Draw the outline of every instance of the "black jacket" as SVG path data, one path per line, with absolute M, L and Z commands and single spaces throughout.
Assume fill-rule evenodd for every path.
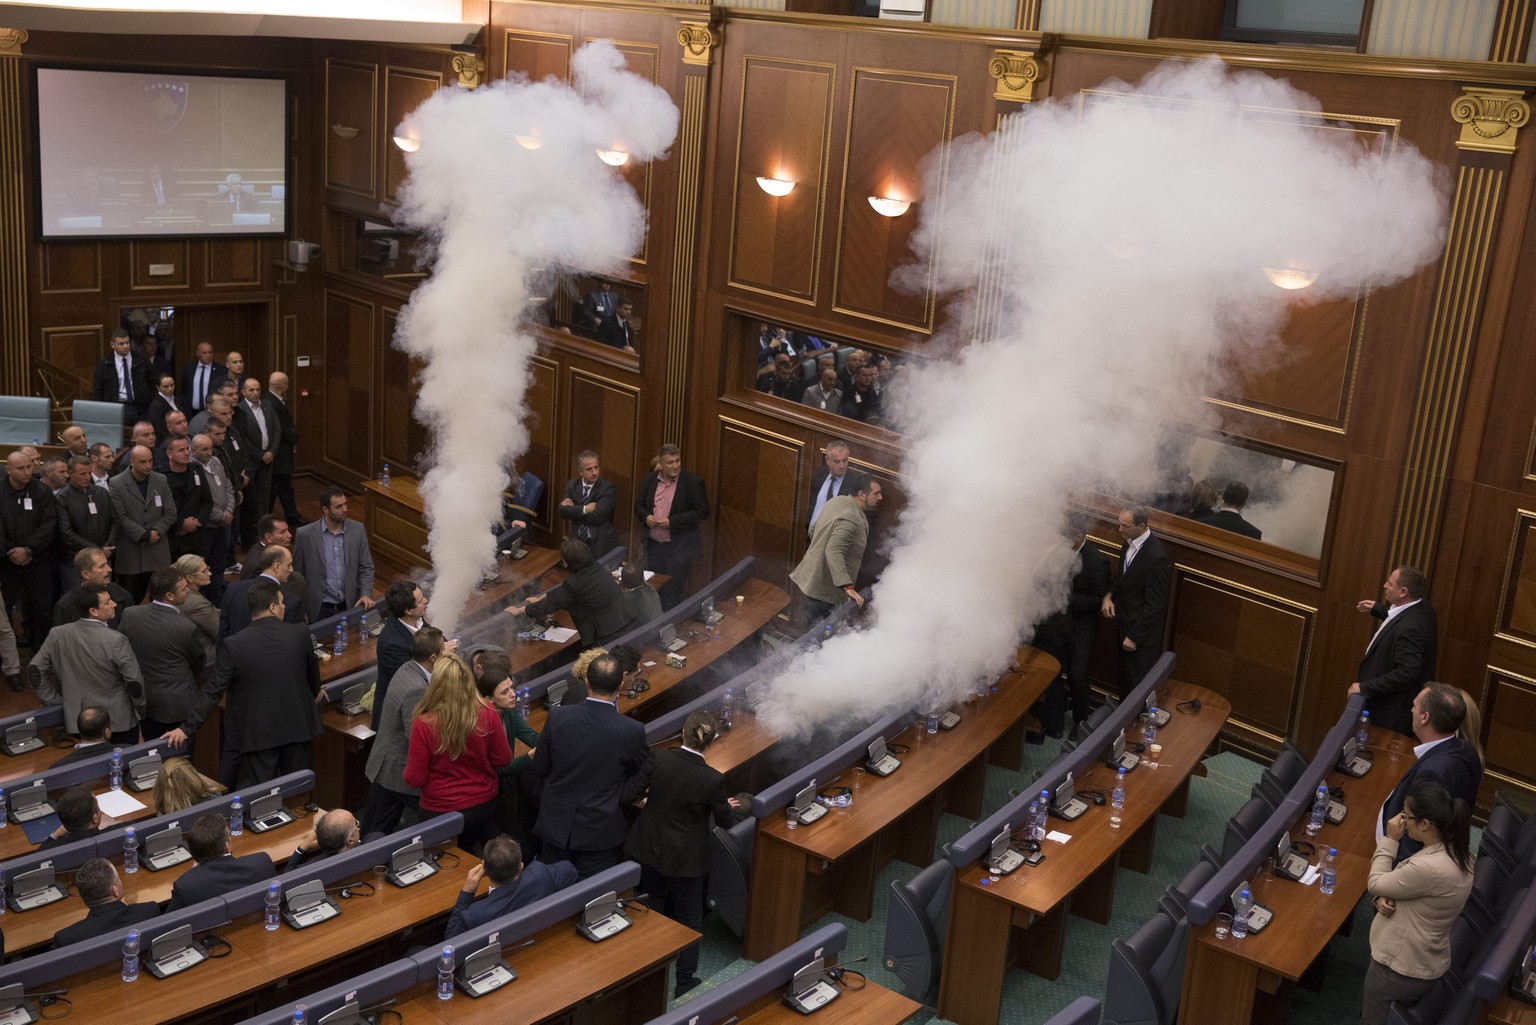
M 159 905 L 153 902 L 126 904 L 120 901 L 112 901 L 90 908 L 86 918 L 57 931 L 53 941 L 53 949 L 58 950 L 71 944 L 116 931 L 125 931 L 135 925 L 159 917 Z
M 680 470 L 669 518 L 670 522 L 671 543 L 687 558 L 697 558 L 703 553 L 698 525 L 709 516 L 710 512 L 705 485 L 701 478 L 686 470 Z M 636 515 L 648 539 L 648 528 L 644 528 L 645 518 L 653 512 L 659 473 L 653 470 L 644 478 L 635 505 Z
M 596 562 L 574 573 L 544 595 L 542 600 L 528 603 L 527 610 L 530 614 L 545 615 L 563 609 L 568 610 L 579 633 L 583 647 L 608 644 L 627 631 L 629 620 L 620 589 L 609 571 Z
M 563 497 L 571 499 L 572 505 L 557 505 L 556 510 L 562 518 L 570 521 L 569 534 L 586 542 L 595 558 L 600 558 L 619 545 L 619 540 L 612 521 L 617 502 L 617 489 L 613 483 L 600 477 L 593 486 L 586 502 L 596 504 L 591 514 L 584 511 L 585 504 L 582 500 L 582 480 L 576 478 L 568 482 Z
M 280 475 L 292 475 L 295 464 L 295 447 L 299 439 L 299 434 L 295 421 L 286 401 L 278 398 L 270 393 L 264 393 L 262 403 L 275 414 L 278 425 L 279 441 L 273 464 L 274 473 Z
M 1438 782 L 1445 786 L 1452 797 L 1458 797 L 1467 802 L 1469 809 L 1475 806 L 1483 772 L 1483 765 L 1472 745 L 1454 735 L 1433 747 L 1407 771 L 1389 795 L 1382 808 L 1382 821 L 1389 820 L 1403 810 L 1406 797 L 1416 786 L 1428 782 Z M 1423 845 L 1406 834 L 1399 841 L 1397 864 L 1420 849 Z
M 1162 649 L 1172 573 L 1171 563 L 1164 547 L 1155 535 L 1149 535 L 1127 571 L 1123 569 L 1113 580 L 1111 590 L 1116 610 L 1116 620 L 1122 640 L 1128 636 L 1139 648 Z
M 273 862 L 267 853 L 259 852 L 241 857 L 224 856 L 208 862 L 199 864 L 187 871 L 174 882 L 167 911 L 174 911 L 218 897 L 249 884 L 274 878 L 276 874 Z
M 1258 540 L 1262 540 L 1262 531 L 1244 518 L 1240 512 L 1228 509 L 1223 509 L 1200 518 L 1199 521 L 1210 526 L 1236 533 Z
M 197 698 L 199 680 L 205 675 L 206 663 L 200 632 L 192 621 L 178 611 L 152 602 L 124 609 L 118 631 L 128 639 L 138 663 L 145 694 L 144 717 L 160 723 L 179 723 L 192 712 Z
M 656 751 L 649 767 L 633 777 L 625 787 L 626 804 L 646 794 L 646 804 L 637 817 L 625 845 L 626 855 L 666 876 L 697 877 L 707 874 L 710 857 L 710 826 L 730 827 L 740 816 L 728 804 L 725 777 L 706 763 L 702 755 L 679 748 Z
M 106 489 L 94 484 L 89 484 L 83 490 L 68 486 L 55 500 L 57 528 L 65 559 L 69 559 L 85 548 L 115 545 L 117 540 L 110 496 Z M 96 512 L 90 512 L 93 505 Z
M 201 541 L 212 509 L 211 490 L 202 468 L 194 462 L 189 462 L 187 469 L 178 473 L 168 469 L 165 474 L 177 512 L 177 522 L 172 525 L 168 537 L 173 560 L 187 553 L 203 554 Z M 191 533 L 183 533 L 181 521 L 188 517 L 195 517 L 202 526 Z
M 626 781 L 643 771 L 650 755 L 641 723 L 620 714 L 610 702 L 590 699 L 575 705 L 563 705 L 551 711 L 532 762 L 535 778 L 545 783 L 534 833 L 548 843 L 576 851 L 610 851 L 622 846 L 627 825 L 619 804 Z
M 191 737 L 227 691 L 228 709 L 238 723 L 241 751 L 249 753 L 312 740 L 323 729 L 313 700 L 320 688 L 319 664 L 307 628 L 265 616 L 222 641 L 213 671 L 192 713 L 184 720 L 183 729 Z
M 132 354 L 130 375 L 133 387 L 133 400 L 126 404 L 134 419 L 140 419 L 156 392 L 149 380 L 151 369 L 147 361 L 137 354 Z M 119 401 L 118 382 L 115 354 L 110 354 L 98 363 L 93 373 L 91 400 L 114 403 Z
M 51 490 L 39 480 L 32 479 L 21 489 L 13 488 L 8 476 L 0 480 L 0 529 L 3 533 L 3 549 L 20 546 L 31 549 L 34 559 L 47 558 L 51 552 L 58 525 L 55 498 Z
M 377 670 L 371 720 L 372 729 L 378 734 L 380 719 L 388 686 L 394 675 L 411 657 L 414 634 L 397 618 L 392 617 L 386 620 L 378 638 L 376 652 Z
M 183 410 L 188 412 L 189 419 L 193 414 L 193 410 L 205 409 L 206 395 L 195 400 L 192 394 L 198 362 L 194 360 L 183 366 L 178 385 L 178 398 Z M 211 361 L 207 384 L 207 391 L 216 391 L 224 381 L 229 379 L 229 373 L 225 365 L 216 361 Z
M 1435 678 L 1437 655 L 1437 615 L 1426 598 L 1404 609 L 1374 635 L 1360 664 L 1357 677 L 1366 700 L 1364 706 L 1375 725 L 1412 736 L 1411 710 L 1413 701 L 1425 683 Z M 1378 602 L 1371 612 L 1375 619 L 1386 619 L 1386 603 Z

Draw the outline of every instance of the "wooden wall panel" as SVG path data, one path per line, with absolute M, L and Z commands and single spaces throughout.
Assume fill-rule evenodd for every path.
M 332 59 L 325 62 L 325 116 L 323 133 L 325 149 L 324 180 L 326 186 L 371 196 L 376 190 L 378 141 L 376 109 L 378 68 L 375 64 Z
M 128 244 L 129 288 L 135 291 L 166 291 L 187 289 L 191 282 L 191 243 L 184 240 L 134 241 Z M 169 265 L 172 273 L 161 275 L 151 273 L 151 265 Z
M 41 357 L 62 372 L 77 378 L 79 394 L 89 397 L 95 366 L 108 352 L 107 340 L 113 325 L 89 324 L 51 327 L 44 327 L 41 332 Z
M 417 475 L 420 458 L 428 441 L 428 431 L 412 415 L 416 392 L 415 383 L 423 365 L 392 345 L 399 313 L 398 309 L 384 309 L 383 314 L 383 334 L 379 343 L 380 385 L 377 392 L 379 399 L 379 451 L 381 459 L 392 464 L 392 472 Z
M 1522 509 L 1518 511 L 1501 593 L 1501 599 L 1495 629 L 1500 638 L 1536 647 L 1536 542 L 1536 513 Z
M 1536 788 L 1536 765 L 1530 753 L 1536 749 L 1536 678 L 1489 665 L 1481 701 L 1483 712 L 1485 767 L 1490 775 Z
M 205 250 L 204 284 L 208 287 L 248 286 L 261 284 L 262 266 L 262 249 L 260 241 L 245 239 L 211 240 L 200 244 Z
M 384 125 L 380 145 L 384 155 L 384 199 L 392 202 L 407 175 L 404 152 L 391 142 L 395 130 L 407 116 L 443 85 L 440 75 L 421 71 L 390 66 L 385 69 Z
M 642 450 L 639 434 L 641 389 L 622 381 L 581 370 L 573 370 L 569 376 L 569 433 L 562 463 L 550 481 L 556 504 L 562 496 L 564 485 L 574 474 L 575 453 L 590 449 L 598 454 L 603 477 L 615 484 L 617 503 L 613 521 L 621 541 L 630 537 L 635 522 L 633 507 L 639 481 L 635 476 L 636 468 L 655 451 L 652 445 Z
M 527 422 L 530 438 L 528 450 L 516 468 L 517 472 L 532 472 L 545 482 L 546 486 L 538 508 L 538 522 L 543 525 L 552 525 L 551 503 L 559 500 L 551 494 L 557 486 L 553 481 L 561 475 L 554 463 L 555 444 L 559 405 L 557 389 L 558 365 L 541 357 L 534 358 L 528 396 L 529 417 Z
M 918 167 L 926 156 L 952 137 L 956 79 L 952 76 L 934 76 L 854 69 L 837 251 L 837 281 L 833 304 L 837 312 L 923 331 L 932 330 L 936 303 L 932 286 L 916 294 L 890 286 L 891 271 L 913 259 L 908 242 L 919 221 L 920 207 L 915 205 L 900 217 L 888 218 L 876 212 L 867 199 L 872 196 L 923 203 Z M 971 240 L 955 240 L 955 244 L 968 245 Z
M 795 545 L 796 523 L 803 517 L 804 487 L 811 471 L 804 468 L 804 448 L 797 439 L 765 431 L 744 422 L 721 417 L 717 448 L 719 459 L 713 475 L 717 485 L 712 508 L 715 525 L 714 566 L 727 567 L 749 554 L 758 556 L 753 576 L 781 584 L 787 578 Z
M 41 268 L 40 293 L 51 295 L 100 291 L 103 286 L 101 245 L 96 243 L 47 243 L 39 245 Z
M 504 57 L 501 77 L 510 77 L 520 74 L 535 82 L 551 77 L 561 81 L 569 81 L 574 38 L 570 35 L 519 30 L 503 33 Z
M 819 269 L 835 70 L 832 66 L 748 57 L 744 64 L 736 168 L 734 215 L 731 228 L 729 277 L 731 285 L 793 301 L 815 303 Z M 799 183 L 788 196 L 772 197 L 762 191 L 754 179 L 759 176 L 785 178 Z
M 1181 565 L 1177 570 L 1170 602 L 1170 648 L 1178 655 L 1177 677 L 1226 696 L 1234 708 L 1229 729 L 1244 730 L 1265 747 L 1274 747 L 1293 730 L 1311 647 L 1312 624 L 1316 611 L 1219 578 L 1196 573 Z
M 327 462 L 338 465 L 346 475 L 372 476 L 374 472 L 371 460 L 373 356 L 375 347 L 376 309 L 373 303 L 328 290 L 324 306 L 325 336 L 323 373 L 315 376 L 320 384 L 311 386 L 312 395 L 319 392 L 317 406 L 324 411 L 324 457 Z
M 650 161 L 642 162 L 631 160 L 619 169 L 619 173 L 639 197 L 647 215 L 639 252 L 631 258 L 631 263 L 637 267 L 644 267 L 649 258 L 650 216 L 652 208 L 652 188 L 656 164 Z M 623 56 L 628 71 L 653 84 L 659 84 L 660 55 L 658 46 L 642 43 L 614 41 L 614 45 Z M 624 139 L 618 138 L 612 144 L 624 149 Z

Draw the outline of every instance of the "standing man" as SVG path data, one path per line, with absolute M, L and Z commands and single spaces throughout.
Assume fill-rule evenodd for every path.
M 132 596 L 123 588 L 111 580 L 112 570 L 106 553 L 100 548 L 86 548 L 77 553 L 74 563 L 79 582 L 55 604 L 53 611 L 53 624 L 55 628 L 70 623 L 78 622 L 81 617 L 79 596 L 85 587 L 106 588 L 116 607 L 116 611 L 108 621 L 108 625 L 114 629 L 119 627 L 122 611 L 133 604 Z
M 865 602 L 855 586 L 869 534 L 868 514 L 876 510 L 883 496 L 879 482 L 861 474 L 847 474 L 845 483 L 848 494 L 839 495 L 827 503 L 819 518 L 809 547 L 790 577 L 806 598 L 812 621 L 818 621 L 830 615 L 842 600 L 851 600 L 861 608 Z
M 703 480 L 690 472 L 682 470 L 680 448 L 668 442 L 659 449 L 655 469 L 644 478 L 635 506 L 636 515 L 646 528 L 647 569 L 670 576 L 659 592 L 665 609 L 671 609 L 689 594 L 688 579 L 692 564 L 702 553 L 699 524 L 709 516 L 709 505 Z
M 379 635 L 377 645 L 377 672 L 372 709 L 372 727 L 377 735 L 385 696 L 395 673 L 410 660 L 414 635 L 423 627 L 427 600 L 418 584 L 410 579 L 390 583 L 384 596 L 384 606 L 388 616 Z
M 170 412 L 181 410 L 176 393 L 176 383 L 173 374 L 167 373 L 157 376 L 156 394 L 152 398 L 146 408 L 145 418 L 155 429 L 158 437 L 163 437 L 166 433 L 166 418 Z
M 147 364 L 132 353 L 129 335 L 126 329 L 119 327 L 113 331 L 110 343 L 110 353 L 98 363 L 93 374 L 91 397 L 93 401 L 122 403 L 123 424 L 130 425 L 140 418 L 150 399 L 151 389 Z
M 72 424 L 60 432 L 59 438 L 66 450 L 66 457 L 85 457 L 89 455 L 89 447 L 85 430 L 80 424 Z
M 222 641 L 213 672 L 196 705 L 181 727 L 166 734 L 173 749 L 185 746 L 220 699 L 228 692 L 228 706 L 239 724 L 241 759 L 237 782 L 241 789 L 312 767 L 312 741 L 322 730 L 314 699 L 320 688 L 319 663 L 306 627 L 283 622 L 285 612 L 282 593 L 275 584 L 262 580 L 248 592 L 248 609 L 252 625 Z
M 302 526 L 304 522 L 297 509 L 292 480 L 295 464 L 295 451 L 299 436 L 295 420 L 286 400 L 290 381 L 285 373 L 276 370 L 269 377 L 266 401 L 278 421 L 279 443 L 273 466 L 273 496 L 275 503 L 280 503 L 287 520 L 295 526 Z M 271 507 L 260 511 L 265 515 Z
M 169 534 L 170 555 L 173 561 L 185 554 L 195 554 L 211 562 L 207 550 L 207 542 L 210 535 L 208 528 L 212 507 L 211 488 L 202 468 L 193 464 L 188 439 L 180 437 L 171 439 L 166 448 L 168 470 L 164 473 L 178 513 Z
M 563 499 L 558 508 L 559 515 L 570 522 L 573 536 L 587 544 L 594 557 L 599 559 L 618 545 L 618 539 L 612 520 L 617 501 L 617 491 L 614 485 L 601 477 L 599 457 L 594 451 L 584 450 L 576 456 L 577 477 L 568 482 Z
M 621 299 L 613 315 L 603 320 L 598 327 L 597 340 L 602 343 L 619 349 L 631 355 L 637 353 L 634 345 L 635 335 L 631 321 L 633 306 L 629 299 Z
M 79 621 L 54 628 L 28 668 L 32 685 L 44 704 L 63 703 L 65 729 L 76 732 L 80 711 L 87 706 L 104 706 L 111 714 L 112 741 L 116 744 L 138 743 L 140 710 L 144 706 L 140 669 L 128 640 L 107 624 L 116 613 L 116 605 L 104 585 L 82 585 L 78 598 Z
M 150 602 L 123 610 L 118 632 L 128 640 L 140 669 L 144 691 L 143 734 L 151 739 L 168 733 L 189 716 L 197 700 L 199 684 L 205 673 L 206 663 L 199 630 L 180 610 L 188 594 L 188 580 L 172 568 L 164 568 L 152 574 L 149 587 Z M 186 756 L 191 757 L 190 740 Z
M 1412 706 L 1415 696 L 1436 673 L 1438 624 L 1436 613 L 1427 599 L 1427 581 L 1422 571 L 1410 566 L 1398 566 L 1383 585 L 1382 600 L 1364 599 L 1355 607 L 1381 621 L 1368 645 L 1355 682 L 1350 685 L 1347 694 L 1364 693 L 1364 708 L 1376 726 L 1412 736 Z
M 249 461 L 248 468 L 252 478 L 245 491 L 240 520 L 240 544 L 247 548 L 254 542 L 256 520 L 270 509 L 273 471 L 280 436 L 276 413 L 263 403 L 260 381 L 248 376 L 243 382 L 243 397 L 235 411 L 235 428 Z
M 532 761 L 535 778 L 545 783 L 534 833 L 544 842 L 539 860 L 551 865 L 566 861 L 574 864 L 581 879 L 615 865 L 628 828 L 619 801 L 627 780 L 643 771 L 651 758 L 642 724 L 619 713 L 614 700 L 624 674 L 616 657 L 606 653 L 593 660 L 588 667 L 589 696 L 584 702 L 552 709 Z
M 365 772 L 370 783 L 363 814 L 363 834 L 370 837 L 394 832 L 406 811 L 410 811 L 412 824 L 419 818 L 419 789 L 410 786 L 403 779 L 415 707 L 425 693 L 436 661 L 444 652 L 445 646 L 442 632 L 424 625 L 412 635 L 409 657 L 394 673 L 386 686 L 382 676 L 377 683 L 373 706 L 375 736 L 368 755 Z
M 1465 801 L 1469 808 L 1475 805 L 1484 769 L 1477 747 L 1458 735 L 1469 709 L 1461 690 L 1444 683 L 1429 681 L 1414 699 L 1412 710 L 1412 733 L 1418 742 L 1414 749 L 1415 761 L 1388 795 L 1379 813 L 1376 827 L 1377 841 L 1385 834 L 1385 824 L 1403 811 L 1407 795 L 1417 786 L 1429 782 L 1441 783 L 1451 796 Z M 1404 836 L 1394 863 L 1400 862 L 1422 848 L 1420 841 Z
M 152 470 L 152 452 L 147 446 L 137 445 L 131 449 L 129 470 L 114 477 L 109 487 L 114 517 L 118 526 L 119 538 L 116 553 L 116 576 L 135 602 L 142 600 L 151 572 L 170 565 L 169 531 L 177 519 L 177 512 L 166 477 Z
M 1234 480 L 1228 483 L 1223 490 L 1221 498 L 1221 505 L 1218 510 L 1200 519 L 1204 524 L 1237 533 L 1255 540 L 1262 540 L 1262 531 L 1242 516 L 1242 510 L 1247 503 L 1249 496 L 1249 488 L 1244 482 Z
M 98 442 L 90 445 L 89 452 L 91 463 L 91 476 L 92 482 L 103 488 L 107 487 L 113 472 L 113 466 L 115 459 L 115 452 L 110 445 L 103 442 Z
M 56 501 L 51 489 L 33 477 L 30 459 L 22 452 L 14 451 L 6 459 L 5 481 L 0 482 L 0 529 L 3 533 L 4 562 L 0 562 L 0 576 L 8 590 L 20 590 L 26 617 L 27 643 L 34 653 L 40 649 L 52 626 L 52 610 L 58 579 L 58 570 L 52 554 L 57 530 Z
M 194 414 L 204 410 L 210 393 L 217 390 L 221 383 L 229 377 L 225 366 L 213 360 L 213 349 L 210 342 L 199 342 L 195 349 L 195 361 L 185 366 L 181 376 L 182 407 Z
M 835 439 L 827 444 L 824 456 L 824 466 L 818 469 L 812 478 L 810 486 L 810 500 L 808 508 L 807 537 L 811 536 L 812 531 L 826 503 L 844 492 L 843 480 L 849 466 L 849 446 L 845 440 Z
M 1091 710 L 1092 698 L 1088 664 L 1099 633 L 1101 607 L 1110 590 L 1111 570 L 1109 562 L 1097 545 L 1088 539 L 1086 522 L 1079 516 L 1069 522 L 1069 543 L 1077 554 L 1078 564 L 1070 585 L 1065 633 L 1066 660 L 1064 664 L 1074 726 L 1085 722 Z
M 1161 542 L 1149 530 L 1147 509 L 1139 504 L 1120 510 L 1117 529 L 1124 543 L 1120 568 L 1101 604 L 1101 615 L 1117 622 L 1121 644 L 1121 698 L 1136 687 L 1162 653 L 1172 573 L 1171 563 Z
M 347 497 L 339 488 L 326 488 L 320 493 L 321 518 L 300 528 L 295 536 L 294 565 L 308 583 L 307 616 L 310 622 L 316 622 L 356 606 L 373 607 L 374 566 L 365 527 L 347 519 Z
M 62 544 L 61 586 L 67 590 L 79 582 L 79 575 L 74 566 L 75 557 L 86 548 L 101 548 L 109 557 L 116 544 L 117 527 L 112 516 L 111 499 L 107 489 L 94 483 L 91 459 L 77 457 L 70 459 L 68 487 L 56 498 L 57 532 Z
M 164 473 L 169 464 L 166 452 L 171 442 L 177 439 L 186 440 L 190 446 L 190 434 L 187 419 L 182 411 L 173 411 L 167 414 L 164 431 L 155 435 L 161 439 L 156 447 L 154 468 L 158 471 Z
M 259 573 L 250 578 L 243 578 L 228 586 L 221 605 L 220 640 L 249 626 L 251 621 L 247 612 L 247 601 L 250 590 L 259 582 L 266 581 L 280 588 L 284 595 L 285 621 L 291 623 L 304 623 L 303 613 L 298 604 L 298 597 L 292 586 L 292 553 L 278 544 L 262 549 L 253 549 L 246 560 L 260 567 Z
M 192 439 L 192 452 L 194 464 L 201 470 L 209 490 L 210 504 L 204 529 L 207 535 L 203 553 L 209 566 L 211 581 L 205 589 L 205 597 L 215 605 L 221 603 L 225 587 L 224 573 L 228 559 L 232 524 L 237 504 L 237 493 L 229 476 L 227 468 L 215 455 L 212 442 L 208 434 L 199 434 Z

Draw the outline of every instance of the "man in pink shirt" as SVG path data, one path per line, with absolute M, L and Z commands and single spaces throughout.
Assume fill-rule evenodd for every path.
M 688 579 L 692 563 L 703 553 L 698 526 L 710 513 L 704 482 L 700 477 L 682 469 L 680 448 L 668 442 L 659 449 L 655 469 L 643 480 L 635 506 L 636 517 L 646 526 L 647 569 L 670 578 L 659 592 L 664 609 L 670 609 L 689 594 Z

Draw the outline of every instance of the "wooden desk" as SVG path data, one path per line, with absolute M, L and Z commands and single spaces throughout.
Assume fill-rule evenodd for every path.
M 1274 918 L 1263 932 L 1240 939 L 1216 940 L 1214 920 L 1191 935 L 1178 1022 L 1188 1025 L 1214 1025 L 1285 1020 L 1293 986 L 1353 912 L 1365 889 L 1375 840 L 1375 821 L 1383 801 L 1414 761 L 1411 737 L 1372 727 L 1370 749 L 1375 758 L 1372 770 L 1360 780 L 1333 771 L 1328 778 L 1329 785 L 1343 787 L 1349 811 L 1345 821 L 1336 826 L 1326 825 L 1315 838 L 1308 838 L 1299 824 L 1291 830 L 1294 839 L 1310 839 L 1320 849 L 1331 845 L 1339 850 L 1338 878 L 1334 895 L 1321 895 L 1316 885 L 1305 886 L 1262 873 L 1253 886 L 1255 899 L 1275 910 Z
M 1513 997 L 1506 992 L 1489 1007 L 1487 1022 L 1491 1025 L 1536 1025 L 1536 1006 Z
M 230 956 L 208 962 L 164 981 L 143 974 L 137 983 L 122 984 L 118 961 L 64 981 L 82 1021 L 112 1025 L 149 1025 L 181 1019 L 262 991 L 254 1000 L 267 1008 L 288 1001 L 287 993 L 279 997 L 279 981 L 329 963 L 341 950 L 364 951 L 450 910 L 463 877 L 461 872 L 444 870 L 424 881 L 404 889 L 386 884 L 379 895 L 341 900 L 341 918 L 298 932 L 286 926 L 267 933 L 258 912 L 214 932 L 231 943 Z M 237 1020 L 246 1014 L 241 1012 L 222 1020 Z M 450 847 L 463 860 L 468 856 Z M 357 878 L 372 877 L 370 870 Z M 143 929 L 153 932 L 152 922 Z
M 155 816 L 153 789 L 140 792 L 130 790 L 125 786 L 122 792 L 140 803 L 142 808 L 117 817 L 102 815 L 100 828 L 104 831 L 118 825 L 124 825 L 146 818 Z M 0 831 L 0 861 L 6 860 L 30 854 L 37 850 L 37 846 L 28 841 L 25 831 L 19 824 L 12 823 Z M 212 795 L 222 795 L 227 790 L 216 781 L 204 776 L 202 782 Z M 93 793 L 98 797 L 111 791 L 104 779 L 101 785 L 93 787 Z
M 688 621 L 679 632 L 681 637 L 690 626 L 696 634 L 682 652 L 689 659 L 685 668 L 674 668 L 665 664 L 665 652 L 654 641 L 641 648 L 642 675 L 650 684 L 649 689 L 631 698 L 621 693 L 617 701 L 619 712 L 646 721 L 655 717 L 665 706 L 659 699 L 708 667 L 757 633 L 788 605 L 788 595 L 780 588 L 761 580 L 749 579 L 737 587 L 743 602 L 716 602 L 725 613 L 725 619 L 716 625 L 718 638 L 696 621 Z M 531 709 L 528 721 L 534 729 L 541 730 L 547 717 L 547 706 Z
M 87 910 L 77 893 L 73 892 L 66 900 L 31 911 L 10 913 L 5 916 L 4 927 L 8 954 L 33 951 L 49 945 L 58 930 L 85 918 Z M 290 807 L 296 822 L 259 834 L 248 830 L 230 840 L 230 852 L 238 857 L 258 852 L 266 852 L 280 869 L 308 830 L 307 812 L 301 804 Z M 124 889 L 124 900 L 129 903 L 155 902 L 162 903 L 169 900 L 174 882 L 196 864 L 193 860 L 156 872 L 142 866 L 135 874 L 123 873 L 120 851 L 111 859 L 118 870 Z M 194 815 L 182 822 L 183 830 L 188 829 L 199 815 Z M 63 874 L 72 878 L 72 871 Z
M 40 729 L 39 736 L 46 741 L 43 747 L 14 756 L 0 754 L 0 786 L 6 786 L 13 780 L 45 772 L 74 749 L 74 739 L 61 728 Z
M 1162 750 L 1158 766 L 1140 766 L 1126 775 L 1126 803 L 1121 829 L 1109 828 L 1109 807 L 1090 804 L 1088 812 L 1070 824 L 1053 819 L 1049 827 L 1073 837 L 1065 846 L 1047 840 L 1042 864 L 1018 869 L 1009 876 L 993 878 L 980 862 L 959 871 L 952 898 L 939 1001 L 940 1016 L 959 1025 L 996 1025 L 1005 975 L 1015 957 L 1025 969 L 1050 980 L 1059 977 L 1068 911 L 1104 924 L 1112 911 L 1116 870 L 1121 865 L 1145 873 L 1150 866 L 1158 812 L 1165 808 L 1182 815 L 1190 772 L 1219 734 L 1232 709 L 1223 697 L 1193 685 L 1172 681 L 1163 690 L 1163 703 L 1172 710 L 1176 703 L 1199 697 L 1203 708 L 1193 715 L 1175 712 L 1169 724 L 1157 734 Z M 1112 773 L 1100 763 L 1076 787 L 1112 789 Z M 1029 930 L 1027 937 L 1016 943 L 1015 928 Z
M 450 1001 L 439 1001 L 430 982 L 402 995 L 414 998 L 397 1007 L 405 1025 L 425 1023 L 483 1023 L 487 1025 L 527 1025 L 559 1018 L 575 1009 L 573 1020 L 645 1022 L 665 1011 L 668 997 L 666 964 L 701 935 L 657 913 L 634 915 L 634 926 L 598 945 L 577 934 L 571 919 L 539 932 L 537 944 L 504 955 L 520 977 L 503 990 L 478 1000 L 459 993 Z
M 838 999 L 814 1013 L 818 1025 L 897 1025 L 923 1009 L 921 1004 L 870 980 L 861 990 L 842 990 Z M 750 1003 L 738 1012 L 740 1025 L 800 1025 L 807 1017 L 791 1009 L 783 1003 L 778 991 Z
M 1031 648 L 1018 671 L 1002 676 L 993 694 L 962 707 L 963 720 L 952 730 L 930 736 L 919 727 L 888 739 L 909 746 L 900 769 L 884 779 L 867 774 L 850 807 L 831 811 L 814 824 L 790 831 L 782 813 L 758 820 L 743 956 L 757 962 L 793 943 L 804 926 L 831 910 L 867 922 L 872 910 L 874 880 L 881 867 L 893 859 L 924 866 L 931 861 L 939 815 L 947 808 L 967 817 L 979 817 L 988 751 L 1012 732 L 1022 734 L 1025 715 L 1060 670 L 1056 660 Z M 852 768 L 863 764 L 862 757 L 842 770 L 842 784 L 854 783 Z

